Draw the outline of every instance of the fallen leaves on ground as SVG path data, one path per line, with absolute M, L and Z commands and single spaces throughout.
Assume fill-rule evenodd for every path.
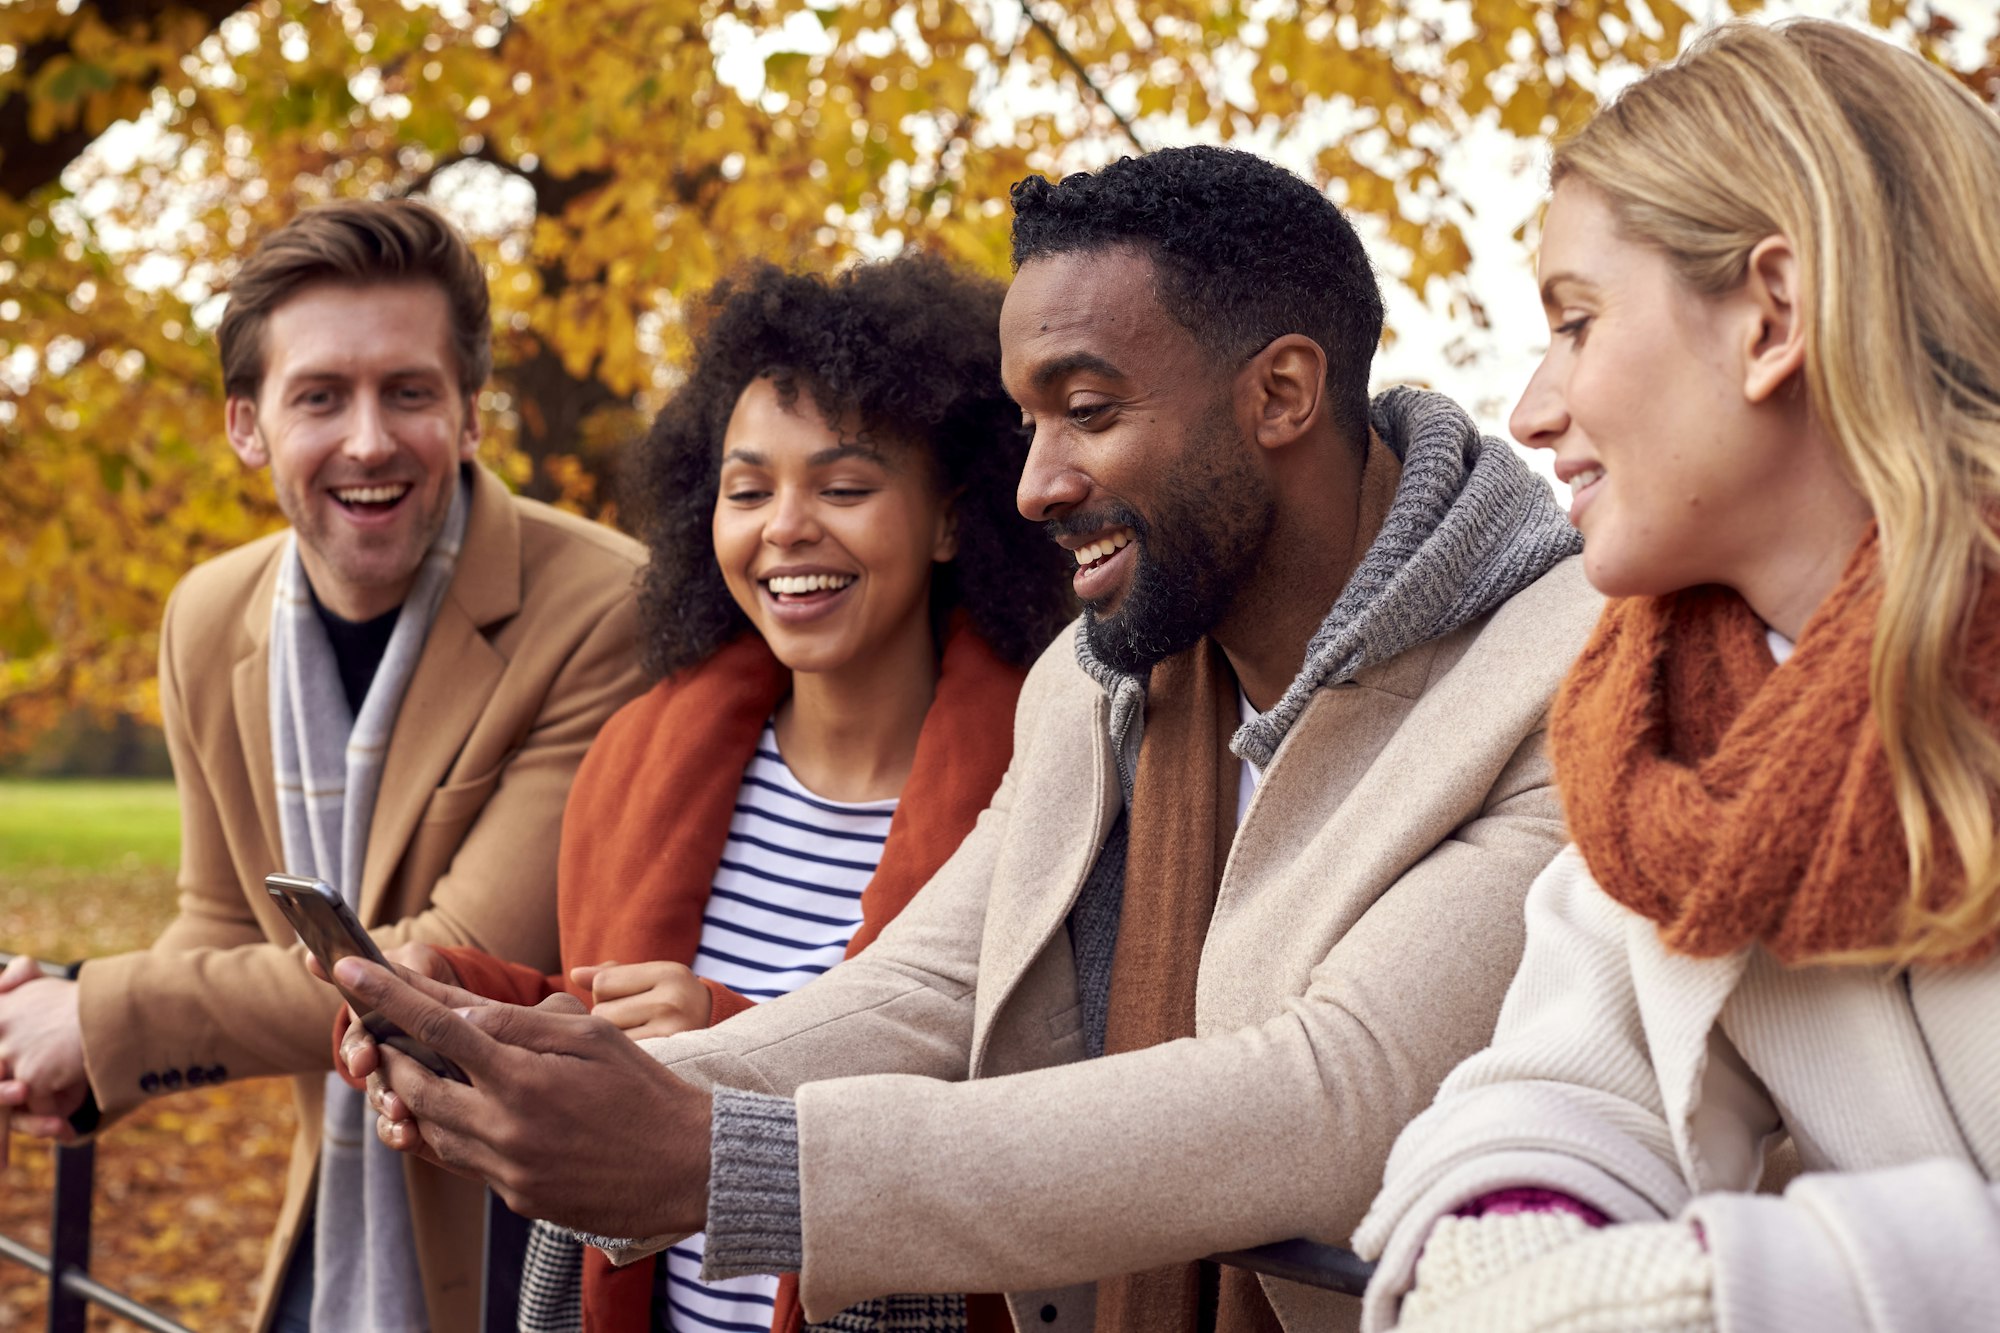
M 250 1329 L 265 1250 L 275 1222 L 295 1127 L 289 1081 L 278 1079 L 231 1084 L 160 1099 L 118 1122 L 99 1136 L 91 1273 L 106 1284 L 201 1332 Z M 60 961 L 145 947 L 171 919 L 175 903 L 170 870 L 129 867 L 103 872 L 33 871 L 0 884 L 0 948 Z M 47 1251 L 54 1156 L 44 1146 L 16 1137 L 13 1165 L 0 1172 L 0 1232 Z M 0 1330 L 39 1329 L 45 1324 L 46 1281 L 26 1268 L 0 1260 Z M 94 1333 L 130 1327 L 94 1308 L 88 1326 Z

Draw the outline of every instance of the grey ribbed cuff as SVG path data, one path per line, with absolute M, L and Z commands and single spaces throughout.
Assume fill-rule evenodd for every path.
M 792 1099 L 718 1088 L 713 1097 L 709 1196 L 702 1280 L 712 1281 L 741 1275 L 798 1272 L 803 1264 L 797 1111 Z

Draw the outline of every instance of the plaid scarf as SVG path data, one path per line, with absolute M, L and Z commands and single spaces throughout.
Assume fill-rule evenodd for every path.
M 460 552 L 470 500 L 470 482 L 462 474 L 443 528 L 426 553 L 357 717 L 351 716 L 332 649 L 314 606 L 295 531 L 286 541 L 274 604 L 269 679 L 272 746 L 284 862 L 289 873 L 320 878 L 335 887 L 357 913 L 369 828 L 395 718 Z M 365 1096 L 330 1073 L 326 1077 L 322 1146 L 315 1220 L 315 1282 L 311 1325 L 324 1333 L 421 1331 L 429 1325 L 400 1155 L 376 1140 Z

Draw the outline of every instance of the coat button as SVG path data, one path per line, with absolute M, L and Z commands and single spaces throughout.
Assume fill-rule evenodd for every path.
M 178 1069 L 169 1069 L 162 1074 L 161 1083 L 164 1088 L 170 1091 L 178 1090 L 182 1086 L 183 1078 L 182 1072 Z
M 227 1080 L 227 1070 L 225 1065 L 217 1064 L 209 1068 L 207 1072 L 208 1081 L 212 1084 L 219 1084 Z
M 158 1073 L 149 1071 L 140 1078 L 139 1085 L 142 1092 L 147 1095 L 155 1094 L 160 1090 L 161 1080 Z
M 1041 1321 L 1046 1324 L 1052 1324 L 1058 1319 L 1058 1309 L 1052 1304 L 1045 1304 L 1039 1312 Z
M 206 1084 L 206 1068 L 199 1066 L 194 1066 L 189 1068 L 186 1074 L 187 1087 L 192 1088 L 198 1088 Z

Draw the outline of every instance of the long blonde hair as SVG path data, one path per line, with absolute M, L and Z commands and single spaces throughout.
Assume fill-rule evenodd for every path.
M 2000 565 L 1994 518 L 2000 511 L 2000 232 L 1991 219 L 2000 198 L 2000 119 L 1941 70 L 1880 40 L 1831 22 L 1796 20 L 1774 26 L 1730 22 L 1703 36 L 1677 61 L 1633 85 L 1555 153 L 1552 180 L 1578 179 L 1604 194 L 1628 236 L 1661 249 L 1692 289 L 1716 296 L 1743 281 L 1752 248 L 1772 233 L 1788 237 L 1801 262 L 1806 383 L 1813 408 L 1879 523 L 1884 598 L 1871 651 L 1870 694 L 1907 842 L 1911 879 L 1902 932 L 1895 945 L 1823 961 L 1901 963 L 1956 955 L 2000 929 L 2000 852 L 1994 799 L 2000 791 L 2000 740 L 1962 694 L 1963 646 L 1981 581 Z M 1927 889 L 1952 860 L 1965 871 L 1964 893 L 1939 910 Z M 1940 823 L 1951 846 L 1935 845 Z

